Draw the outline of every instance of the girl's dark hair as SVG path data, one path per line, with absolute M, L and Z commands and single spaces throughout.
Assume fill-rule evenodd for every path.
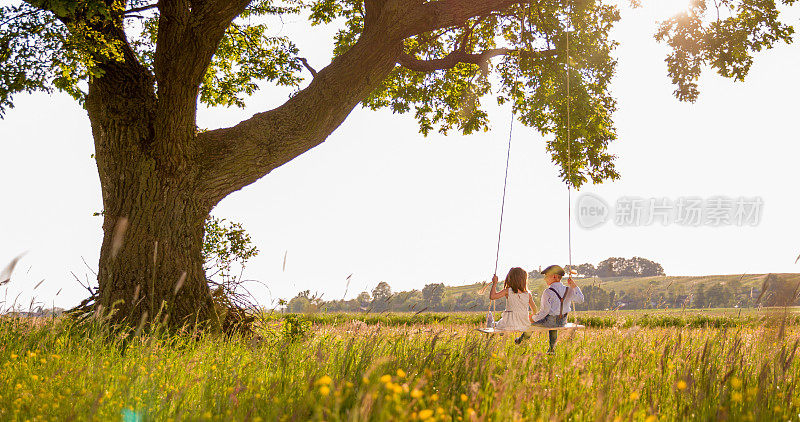
M 527 292 L 527 283 L 528 273 L 523 269 L 519 267 L 515 267 L 510 269 L 506 278 L 504 288 L 511 288 L 514 293 Z

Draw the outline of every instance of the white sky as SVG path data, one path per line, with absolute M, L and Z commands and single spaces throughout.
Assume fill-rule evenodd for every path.
M 455 285 L 487 279 L 493 271 L 510 110 L 487 98 L 493 130 L 484 134 L 421 137 L 412 116 L 357 109 L 326 142 L 221 202 L 212 214 L 242 223 L 262 252 L 249 263 L 245 276 L 265 282 L 270 288 L 252 287 L 263 305 L 305 289 L 323 293 L 328 300 L 344 295 L 346 277 L 352 273 L 348 298 L 385 280 L 396 290 L 419 288 L 432 281 Z M 663 61 L 667 50 L 653 40 L 655 20 L 681 7 L 664 1 L 635 11 L 625 9 L 617 30 L 619 67 L 613 90 L 620 108 L 615 117 L 619 138 L 610 149 L 617 155 L 621 181 L 583 188 L 613 204 L 619 197 L 760 196 L 765 203 L 758 227 L 687 227 L 677 226 L 619 227 L 610 223 L 590 231 L 573 226 L 573 261 L 596 263 L 610 256 L 643 256 L 661 263 L 669 275 L 799 272 L 794 261 L 800 251 L 797 184 L 800 137 L 797 130 L 800 56 L 798 46 L 782 46 L 758 54 L 746 83 L 736 83 L 706 71 L 701 80 L 701 97 L 695 105 L 677 102 Z M 65 95 L 18 95 L 15 106 L 0 123 L 0 266 L 27 250 L 9 285 L 0 289 L 0 300 L 28 304 L 32 296 L 49 305 L 72 306 L 86 295 L 70 274 L 93 277 L 81 258 L 96 269 L 101 238 L 101 219 L 91 215 L 102 208 L 88 118 L 83 110 Z M 519 124 L 515 125 L 499 274 L 503 275 L 511 265 L 530 269 L 567 260 L 567 192 L 544 149 L 544 138 Z M 197 125 L 208 128 L 230 125 L 284 102 L 287 90 L 265 87 L 242 109 L 201 109 Z M 309 30 L 301 18 L 286 21 L 280 33 L 290 35 L 315 68 L 328 64 L 331 46 L 331 28 Z M 799 14 L 796 7 L 784 19 L 797 27 Z M 287 268 L 282 272 L 283 256 L 288 250 Z

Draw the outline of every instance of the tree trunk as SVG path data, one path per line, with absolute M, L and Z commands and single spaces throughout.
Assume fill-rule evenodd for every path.
M 156 315 L 169 320 L 172 325 L 209 320 L 214 311 L 202 264 L 201 252 L 205 221 L 213 204 L 205 203 L 196 188 L 198 171 L 191 161 L 192 145 L 194 141 L 194 103 L 185 104 L 188 110 L 173 110 L 170 115 L 157 117 L 157 103 L 153 90 L 152 76 L 142 68 L 127 68 L 121 66 L 90 82 L 86 106 L 91 121 L 104 207 L 103 240 L 100 256 L 98 279 L 99 288 L 96 306 L 106 314 L 113 311 L 111 321 L 135 326 L 142 322 L 153 322 Z M 173 131 L 159 130 L 159 125 L 169 125 Z
M 164 179 L 159 172 L 146 163 L 128 163 L 126 171 L 138 174 L 131 185 L 118 186 L 104 202 L 106 211 L 98 277 L 100 297 L 97 302 L 105 310 L 115 309 L 116 314 L 112 320 L 134 326 L 142 320 L 153 321 L 155 316 L 160 314 L 160 320 L 168 316 L 169 320 L 178 325 L 186 322 L 205 321 L 212 315 L 213 307 L 202 264 L 201 252 L 204 224 L 208 213 L 199 207 L 192 195 L 193 190 L 176 180 Z

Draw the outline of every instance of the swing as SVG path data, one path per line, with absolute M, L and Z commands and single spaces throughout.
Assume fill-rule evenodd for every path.
M 554 331 L 572 331 L 572 330 L 585 328 L 585 326 L 573 323 L 567 323 L 563 326 L 550 328 L 541 326 L 533 325 L 530 326 L 524 330 L 500 330 L 493 328 L 485 327 L 475 329 L 478 331 L 485 334 L 494 335 L 513 334 L 528 333 Z
M 586 326 L 574 323 L 567 323 L 563 326 L 553 328 L 536 325 L 531 325 L 523 330 L 499 330 L 493 327 L 494 319 L 493 315 L 494 309 L 494 300 L 490 300 L 490 305 L 487 314 L 486 326 L 475 329 L 478 331 L 491 336 L 496 335 L 502 335 L 506 333 L 527 333 L 551 331 L 572 331 L 576 329 L 582 329 Z M 504 209 L 507 186 L 514 118 L 514 110 L 512 104 L 512 116 L 509 130 L 509 134 L 503 191 L 501 204 L 500 221 L 499 225 L 495 269 L 494 274 L 497 273 L 503 221 Z M 567 104 L 567 137 L 568 175 L 572 177 L 571 164 L 571 154 L 570 115 L 570 99 L 569 76 L 570 68 L 569 45 L 569 31 L 566 31 L 566 82 Z M 568 192 L 568 255 L 569 259 L 568 272 L 570 276 L 575 273 L 572 269 L 571 232 L 571 182 L 569 179 L 566 183 Z M 481 290 L 481 294 L 485 292 L 485 288 Z

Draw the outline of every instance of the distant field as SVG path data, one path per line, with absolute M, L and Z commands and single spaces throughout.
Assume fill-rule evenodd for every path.
M 638 289 L 644 290 L 669 288 L 686 293 L 692 292 L 697 286 L 701 285 L 707 287 L 734 282 L 740 282 L 742 286 L 761 289 L 766 279 L 771 274 L 733 274 L 731 275 L 681 276 L 629 277 L 605 277 L 577 278 L 576 281 L 581 285 L 592 285 L 600 287 L 607 291 L 628 292 Z M 484 283 L 474 283 L 469 285 L 455 286 L 445 286 L 445 296 L 455 295 L 457 296 L 463 293 L 473 293 L 481 289 Z M 774 273 L 779 280 L 794 287 L 800 282 L 800 273 Z M 534 291 L 539 291 L 545 287 L 543 279 L 530 279 L 529 288 Z

